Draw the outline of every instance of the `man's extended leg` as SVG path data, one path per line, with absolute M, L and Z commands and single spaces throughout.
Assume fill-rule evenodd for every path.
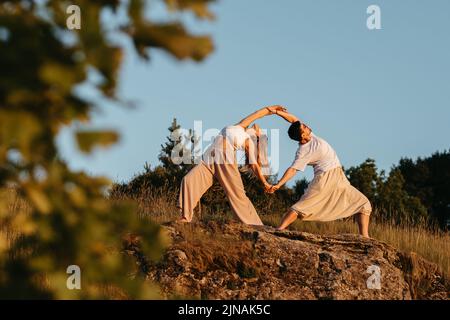
M 284 216 L 280 225 L 277 229 L 278 230 L 284 230 L 295 221 L 296 221 L 298 217 L 298 213 L 293 210 L 289 210 L 287 214 Z
M 359 230 L 360 235 L 361 235 L 364 237 L 369 238 L 369 231 L 370 215 L 365 214 L 363 213 L 359 213 L 357 217 L 357 219 Z

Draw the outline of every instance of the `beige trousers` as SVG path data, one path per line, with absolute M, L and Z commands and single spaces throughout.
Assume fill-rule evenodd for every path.
M 196 206 L 203 195 L 213 184 L 214 178 L 217 179 L 225 191 L 232 209 L 239 219 L 244 223 L 250 225 L 263 225 L 263 224 L 250 200 L 246 195 L 240 173 L 237 164 L 219 164 L 215 163 L 209 164 L 202 162 L 196 166 L 183 178 L 180 189 L 179 202 L 179 207 L 184 218 L 188 221 L 192 221 L 193 213 Z

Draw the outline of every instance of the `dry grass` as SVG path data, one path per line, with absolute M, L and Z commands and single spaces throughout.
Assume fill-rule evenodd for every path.
M 173 248 L 183 250 L 189 256 L 195 257 L 195 261 L 192 261 L 194 269 L 203 272 L 214 270 L 219 270 L 230 273 L 236 272 L 243 278 L 253 278 L 258 276 L 259 272 L 259 266 L 253 255 L 254 254 L 253 243 L 250 239 L 246 240 L 238 239 L 234 236 L 225 235 L 217 229 L 222 224 L 210 224 L 205 228 L 200 229 L 196 228 L 195 224 L 186 224 L 180 226 L 179 231 L 181 231 L 183 241 L 178 242 Z
M 139 196 L 131 198 L 131 199 L 135 201 L 138 207 L 138 213 L 139 217 L 145 219 L 150 218 L 154 222 L 160 224 L 175 220 L 178 216 L 176 216 L 178 210 L 176 206 L 176 200 L 178 195 L 173 191 L 167 190 L 162 188 L 160 189 L 151 189 L 143 191 Z M 121 194 L 114 193 L 113 198 L 115 200 L 129 200 L 131 197 Z
M 450 234 L 437 230 L 431 230 L 425 226 L 397 225 L 388 221 L 381 222 L 377 221 L 371 221 L 370 232 L 372 237 L 378 240 L 389 244 L 405 252 L 415 252 L 422 256 L 426 259 L 439 265 L 444 273 L 450 277 Z M 139 206 L 139 213 L 142 218 L 147 218 L 157 223 L 164 223 L 169 221 L 173 221 L 179 217 L 176 202 L 178 195 L 172 191 L 160 190 L 153 192 L 151 190 L 136 198 Z M 347 233 L 358 233 L 358 229 L 357 224 L 350 219 L 325 223 L 315 222 L 307 222 L 297 221 L 290 227 L 295 230 L 324 235 L 331 235 Z M 197 211 L 195 219 L 208 220 L 227 220 L 232 218 L 229 212 L 223 213 L 217 213 L 213 215 L 205 214 L 201 215 Z M 265 215 L 261 217 L 263 221 L 266 225 L 277 226 L 281 219 L 281 214 L 274 214 L 270 215 Z M 193 230 L 193 236 L 198 236 Z M 374 216 L 377 215 L 375 211 Z
M 417 253 L 426 259 L 439 265 L 444 273 L 450 277 L 450 234 L 437 230 L 430 230 L 423 226 L 398 225 L 388 222 L 382 222 L 372 221 L 370 227 L 371 237 L 383 242 L 387 243 L 405 252 L 413 252 Z M 318 222 L 308 222 L 296 221 L 291 227 L 291 229 L 306 232 L 325 235 L 331 235 L 347 233 L 358 233 L 358 229 L 357 224 L 350 219 L 324 223 Z M 278 215 L 271 215 L 261 217 L 265 224 L 275 226 L 280 222 L 281 217 Z
M 392 223 L 371 221 L 371 237 L 389 244 L 405 252 L 415 252 L 440 266 L 446 275 L 450 277 L 450 235 L 441 231 L 428 229 L 422 226 L 399 226 Z M 176 206 L 176 200 L 178 196 L 175 192 L 162 189 L 157 190 L 149 190 L 134 198 L 138 205 L 138 214 L 143 219 L 149 219 L 160 224 L 178 219 L 178 210 Z M 348 220 L 324 223 L 296 221 L 291 228 L 295 230 L 326 235 L 349 233 L 358 233 L 357 225 L 349 218 Z M 0 210 L 6 210 L 13 214 L 29 210 L 28 205 L 11 190 L 2 190 L 0 194 Z M 211 239 L 210 235 L 201 236 L 195 230 L 194 225 L 187 225 L 184 231 L 187 238 L 190 234 L 195 243 L 205 241 L 217 250 L 226 251 L 230 247 L 223 247 L 227 241 L 216 241 L 226 239 Z M 207 220 L 227 220 L 231 218 L 230 213 L 217 213 L 213 215 L 196 213 L 196 219 Z M 9 241 L 19 236 L 15 231 L 3 225 L 0 218 L 0 237 Z M 279 223 L 281 218 L 280 214 L 261 216 L 265 224 L 275 226 Z M 119 200 L 127 197 L 123 195 L 115 195 L 114 199 Z
M 22 215 L 27 215 L 31 210 L 30 206 L 22 199 L 20 198 L 14 190 L 9 188 L 7 189 L 0 189 L 0 245 L 4 246 L 8 249 L 21 235 L 17 231 L 14 224 L 21 221 L 12 222 L 8 218 L 13 216 Z M 21 250 L 17 250 L 17 252 L 9 252 L 9 258 L 14 258 L 28 253 Z

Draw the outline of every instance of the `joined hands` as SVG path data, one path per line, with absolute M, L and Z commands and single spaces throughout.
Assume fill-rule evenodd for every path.
M 269 185 L 265 186 L 265 192 L 269 194 L 273 194 L 280 189 L 280 186 L 278 185 Z
M 279 111 L 281 111 L 286 112 L 287 110 L 286 108 L 280 105 L 272 105 L 274 106 L 269 106 L 265 108 L 269 111 L 270 114 L 275 114 Z

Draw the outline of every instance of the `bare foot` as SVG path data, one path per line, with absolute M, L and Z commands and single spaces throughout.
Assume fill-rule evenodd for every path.
M 176 221 L 178 223 L 189 223 L 189 221 L 184 217 Z

